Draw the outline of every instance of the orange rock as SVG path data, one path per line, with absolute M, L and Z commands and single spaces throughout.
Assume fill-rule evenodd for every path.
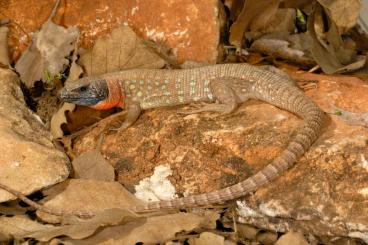
M 54 18 L 55 23 L 66 26 L 72 26 L 77 25 L 81 31 L 80 45 L 84 48 L 90 48 L 98 37 L 102 36 L 123 23 L 128 23 L 143 37 L 163 44 L 172 50 L 179 63 L 189 60 L 200 62 L 216 63 L 218 52 L 220 26 L 218 1 L 210 0 L 192 1 L 188 0 L 162 1 L 106 0 L 90 1 L 86 0 L 78 1 L 61 1 L 57 14 Z M 41 1 L 33 0 L 8 0 L 1 10 L 0 18 L 10 18 L 15 24 L 11 25 L 11 34 L 9 40 L 12 59 L 17 60 L 22 52 L 31 40 L 29 35 L 39 29 L 47 19 L 56 1 L 48 0 Z

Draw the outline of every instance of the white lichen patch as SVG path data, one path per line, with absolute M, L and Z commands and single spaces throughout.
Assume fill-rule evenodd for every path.
M 368 170 L 368 161 L 365 157 L 363 153 L 362 155 L 361 153 L 360 158 L 361 161 L 359 165 L 360 166 L 366 170 L 367 172 Z
M 356 135 L 358 136 L 348 137 L 343 138 L 345 139 L 341 139 L 335 140 L 336 139 L 326 140 L 324 141 L 325 145 L 320 145 L 317 149 L 316 147 L 316 152 L 319 152 L 328 155 L 332 155 L 332 154 L 345 151 L 345 147 L 349 145 L 353 145 L 359 147 L 365 147 L 366 145 L 367 137 L 363 135 Z
M 359 190 L 358 189 L 358 193 L 362 194 L 365 198 L 368 198 L 368 187 L 364 188 L 363 188 Z
M 261 204 L 259 207 L 260 211 L 264 214 L 270 217 L 289 217 L 290 215 L 288 211 L 282 206 L 278 200 L 273 200 L 266 203 Z
M 364 242 L 368 243 L 368 233 L 365 233 L 356 231 L 354 232 L 350 232 L 348 235 L 349 237 L 362 239 Z
M 138 185 L 135 186 L 135 192 L 136 190 L 135 196 L 140 199 L 145 201 L 149 201 L 170 200 L 176 198 L 177 196 L 175 193 L 175 188 L 167 178 L 168 176 L 172 175 L 172 171 L 169 165 L 161 165 L 156 167 L 152 176 L 144 179 L 140 181 Z
M 146 25 L 145 28 L 146 36 L 150 39 L 154 41 L 160 41 L 164 40 L 166 35 L 165 32 L 161 31 L 157 31 L 155 28 L 151 29 L 149 29 Z
M 248 204 L 244 201 L 237 201 L 237 211 L 239 216 L 244 217 L 263 217 L 260 213 L 248 206 Z

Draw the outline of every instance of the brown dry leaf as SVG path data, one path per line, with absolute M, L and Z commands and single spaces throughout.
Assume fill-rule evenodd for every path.
M 52 116 L 50 125 L 51 125 L 50 131 L 54 138 L 59 138 L 63 137 L 63 132 L 61 128 L 61 125 L 68 122 L 65 114 L 68 111 L 73 111 L 77 105 L 69 103 L 64 103 L 62 107 Z
M 331 19 L 328 31 L 324 32 L 325 27 L 324 26 L 322 7 L 319 5 L 315 5 L 315 10 L 309 18 L 308 21 L 308 32 L 312 40 L 310 50 L 314 59 L 326 74 L 350 72 L 363 67 L 366 62 L 366 56 L 360 55 L 356 55 L 354 50 L 344 47 L 344 43 L 342 39 L 335 23 Z
M 18 201 L 12 201 L 10 202 L 4 203 L 0 203 L 0 215 L 16 215 L 25 214 L 28 210 L 28 208 L 22 207 L 19 205 Z
M 25 238 L 34 238 L 40 241 L 46 242 L 53 238 L 64 235 L 74 239 L 82 239 L 92 235 L 99 228 L 105 226 L 123 224 L 133 221 L 140 220 L 144 220 L 144 219 L 126 210 L 118 209 L 110 209 L 102 212 L 91 218 L 86 220 L 73 218 L 65 221 L 66 224 L 55 226 L 48 224 L 44 224 L 31 220 L 28 216 L 22 215 L 11 217 L 0 217 L 0 234 L 4 234 L 8 241 L 12 236 L 18 239 Z
M 284 0 L 284 7 L 289 8 L 295 8 L 302 9 L 312 4 L 314 2 L 310 0 Z
M 240 50 L 244 33 L 249 30 L 252 31 L 256 31 L 264 28 L 273 18 L 278 8 L 280 0 L 247 0 L 241 12 L 236 21 L 230 28 L 230 35 L 229 40 L 231 44 L 236 46 L 237 50 Z
M 3 27 L 0 27 L 0 64 L 1 64 L 5 66 L 10 66 L 9 54 L 8 49 L 7 40 L 9 28 L 5 26 L 1 26 Z
M 164 60 L 159 57 L 156 53 L 145 47 L 141 39 L 139 39 L 131 28 L 123 25 L 115 29 L 106 37 L 98 39 L 91 50 L 81 56 L 79 62 L 84 68 L 86 72 L 86 75 L 95 75 L 122 70 L 122 69 L 137 68 L 162 68 L 165 64 Z
M 39 80 L 48 81 L 49 77 L 53 78 L 58 74 L 64 71 L 69 63 L 69 60 L 65 58 L 70 54 L 74 47 L 74 43 L 77 39 L 79 35 L 79 31 L 77 27 L 71 27 L 67 28 L 54 24 L 51 20 L 55 13 L 58 5 L 58 1 L 50 17 L 42 26 L 40 30 L 34 34 L 32 43 L 22 55 L 15 65 L 15 68 L 20 75 L 21 79 L 29 89 L 34 86 L 34 82 Z
M 128 208 L 134 205 L 140 204 L 143 202 L 136 198 L 121 185 L 117 182 L 107 182 L 94 180 L 80 179 L 69 179 L 69 180 L 54 186 L 43 193 L 49 196 L 45 200 L 44 205 L 55 210 L 61 210 L 67 213 L 75 212 L 88 213 L 98 213 L 104 210 L 116 208 Z M 60 217 L 53 216 L 42 212 L 37 211 L 37 214 L 41 219 L 51 223 L 60 223 Z
M 51 225 L 45 225 L 32 220 L 27 216 L 25 215 L 18 215 L 16 216 L 10 217 L 6 217 L 4 216 L 0 217 L 0 232 L 3 236 L 0 235 L 0 238 L 4 239 L 0 241 L 8 241 L 13 238 L 19 239 L 24 238 L 26 233 L 35 232 L 44 230 L 55 227 Z
M 208 228 L 208 224 L 211 223 L 211 228 L 214 225 L 218 216 L 208 215 L 200 215 L 189 213 L 178 213 L 161 216 L 151 217 L 147 218 L 146 222 L 144 223 L 137 221 L 122 225 L 106 228 L 92 237 L 82 240 L 76 241 L 78 240 L 64 239 L 65 244 L 83 245 L 86 244 L 105 244 L 114 245 L 116 244 L 133 245 L 140 242 L 146 244 L 162 243 L 174 239 L 176 234 L 183 231 L 188 232 L 192 231 L 195 229 Z
M 210 232 L 202 232 L 198 238 L 190 238 L 188 242 L 189 244 L 190 245 L 209 245 L 207 244 L 216 245 L 224 245 L 225 239 L 224 237 Z
M 338 28 L 339 32 L 342 34 L 348 31 L 348 30 L 356 25 L 360 10 L 362 4 L 360 0 L 317 0 L 324 8 L 328 14 L 331 20 L 335 23 Z
M 262 31 L 264 33 L 275 33 L 279 32 L 288 33 L 294 33 L 295 27 L 296 12 L 295 9 L 287 8 L 283 9 L 277 9 L 276 13 L 272 19 Z
M 115 175 L 114 169 L 105 159 L 101 154 L 98 149 L 96 149 L 84 153 L 79 156 L 73 160 L 72 164 L 74 171 L 74 177 L 82 179 L 91 179 L 105 181 L 114 181 Z

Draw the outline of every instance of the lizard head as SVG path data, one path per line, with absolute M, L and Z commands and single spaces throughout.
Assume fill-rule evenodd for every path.
M 92 108 L 100 110 L 109 109 L 115 107 L 123 107 L 124 103 L 124 99 L 119 84 L 115 81 L 111 81 L 101 77 L 86 77 L 77 80 L 66 85 L 60 92 L 59 97 L 65 102 L 71 103 L 79 105 L 88 106 Z

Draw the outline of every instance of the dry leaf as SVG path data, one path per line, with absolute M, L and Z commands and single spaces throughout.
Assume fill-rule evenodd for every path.
M 18 215 L 16 216 L 10 217 L 6 217 L 4 216 L 0 217 L 0 234 L 3 234 L 3 238 L 1 238 L 5 240 L 0 240 L 1 241 L 8 241 L 13 238 L 20 239 L 25 237 L 25 234 L 32 232 L 43 231 L 50 228 L 55 227 L 51 225 L 45 225 L 32 220 L 27 216 L 25 215 Z
M 74 177 L 82 179 L 91 179 L 105 181 L 114 181 L 115 175 L 114 169 L 105 159 L 97 149 L 96 150 L 92 150 L 84 153 L 79 156 L 73 160 L 72 164 L 74 171 Z
M 325 73 L 330 74 L 337 73 L 341 73 L 353 71 L 363 67 L 366 62 L 366 56 L 356 55 L 354 50 L 344 47 L 344 43 L 340 35 L 337 27 L 333 20 L 330 20 L 329 28 L 327 32 L 324 32 L 325 27 L 324 26 L 322 7 L 317 4 L 314 11 L 308 20 L 308 32 L 311 38 L 311 48 L 310 50 L 314 59 Z
M 77 105 L 69 103 L 64 103 L 62 107 L 52 116 L 51 121 L 51 127 L 50 131 L 54 138 L 59 138 L 63 137 L 63 132 L 61 128 L 61 126 L 63 123 L 67 123 L 67 119 L 65 113 L 68 111 L 73 111 Z
M 116 245 L 114 244 L 134 245 L 139 242 L 145 244 L 163 243 L 163 242 L 174 239 L 176 234 L 183 231 L 189 232 L 195 229 L 207 228 L 207 224 L 211 219 L 212 226 L 216 221 L 213 216 L 202 216 L 190 213 L 177 213 L 168 215 L 147 218 L 145 223 L 138 221 L 132 222 L 125 225 L 121 225 L 112 227 L 108 227 L 91 237 L 80 241 L 67 239 L 63 240 L 66 244 L 82 245 L 86 244 L 103 244 Z
M 9 58 L 8 47 L 7 43 L 8 31 L 9 31 L 8 27 L 4 26 L 3 26 L 1 27 L 0 28 L 0 64 L 7 66 L 10 66 L 10 62 Z
M 293 8 L 302 9 L 312 4 L 314 2 L 310 0 L 284 0 L 284 6 L 287 8 Z
M 98 39 L 93 46 L 92 50 L 82 55 L 79 62 L 84 68 L 86 72 L 86 75 L 95 75 L 122 70 L 122 69 L 137 68 L 162 68 L 165 64 L 164 60 L 145 46 L 141 40 L 136 35 L 128 26 L 121 26 L 112 31 L 111 34 L 106 37 Z
M 78 179 L 69 179 L 69 180 L 54 186 L 44 192 L 48 196 L 45 200 L 44 205 L 55 210 L 60 210 L 67 213 L 75 212 L 88 213 L 98 213 L 104 210 L 116 208 L 128 208 L 131 206 L 140 204 L 143 202 L 136 198 L 131 193 L 124 189 L 122 185 L 117 182 L 107 182 L 94 180 Z M 51 223 L 56 223 L 60 222 L 60 218 L 37 211 L 37 214 L 41 219 Z
M 328 14 L 330 18 L 336 25 L 338 27 L 339 33 L 343 34 L 356 25 L 361 7 L 362 4 L 360 0 L 333 0 L 335 1 L 327 0 L 317 0 L 324 8 Z
M 200 234 L 199 238 L 190 238 L 188 242 L 189 244 L 190 245 L 209 245 L 207 244 L 216 245 L 224 245 L 225 239 L 224 237 L 210 232 L 204 232 Z
M 265 27 L 273 18 L 278 8 L 280 0 L 247 0 L 241 12 L 236 21 L 230 28 L 230 35 L 229 40 L 231 44 L 236 46 L 237 50 L 240 50 L 244 33 L 249 30 L 252 31 L 256 31 L 261 29 Z
M 77 27 L 71 27 L 67 28 L 54 24 L 51 20 L 55 12 L 58 3 L 57 3 L 50 17 L 42 26 L 40 30 L 34 34 L 32 43 L 22 55 L 15 65 L 15 68 L 20 75 L 21 79 L 29 89 L 34 86 L 34 82 L 39 80 L 48 81 L 49 77 L 52 78 L 56 75 L 64 71 L 69 63 L 69 60 L 65 58 L 70 54 L 74 47 L 74 43 L 77 39 L 79 35 L 79 31 Z
M 11 217 L 0 217 L 0 234 L 5 234 L 4 238 L 8 240 L 14 237 L 18 239 L 25 238 L 33 238 L 45 242 L 57 237 L 64 235 L 74 239 L 82 239 L 92 235 L 98 228 L 109 225 L 118 225 L 137 220 L 144 221 L 145 218 L 142 218 L 126 210 L 116 209 L 110 209 L 104 211 L 89 219 L 85 220 L 81 219 L 69 220 L 66 221 L 67 224 L 56 226 L 48 224 L 44 224 L 31 220 L 28 216 L 22 215 Z

